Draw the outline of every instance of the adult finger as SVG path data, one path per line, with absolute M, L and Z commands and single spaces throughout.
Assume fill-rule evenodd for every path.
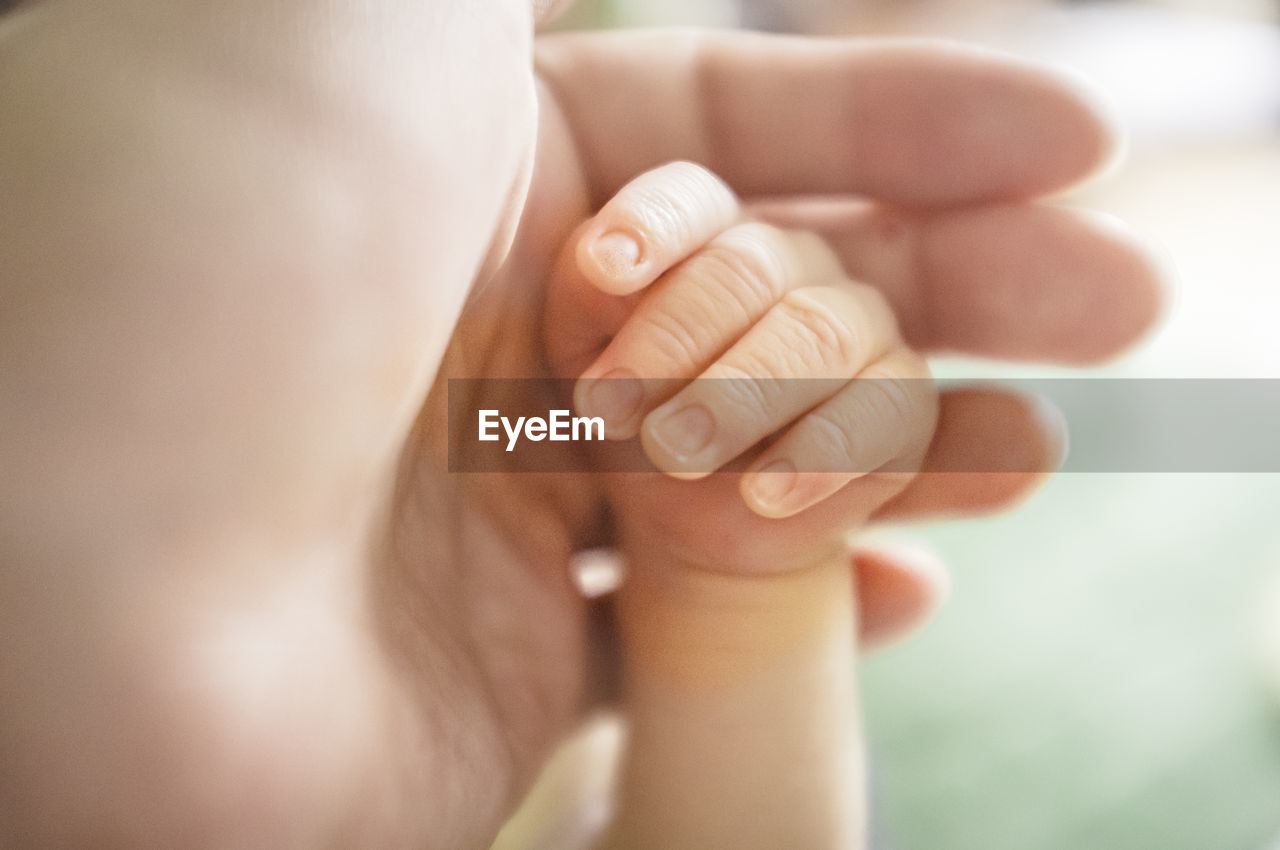
M 1079 87 L 1039 68 L 983 50 L 942 43 L 810 39 L 741 33 L 684 31 L 553 36 L 537 45 L 537 68 L 554 90 L 579 142 L 595 197 L 605 199 L 635 174 L 669 160 L 699 161 L 721 176 L 742 195 L 825 194 L 854 193 L 913 207 L 949 206 L 981 200 L 1026 198 L 1057 190 L 1088 175 L 1108 159 L 1114 145 L 1110 128 Z
M 753 205 L 751 213 L 780 226 L 816 230 L 836 252 L 850 275 L 878 287 L 893 306 L 907 342 L 920 349 L 1015 359 L 1031 359 L 1077 364 L 1095 362 L 1118 353 L 1151 326 L 1160 315 L 1164 286 L 1161 265 L 1133 235 L 1111 218 L 1084 211 L 1038 204 L 1000 205 L 918 216 L 861 201 L 828 201 L 778 201 Z
M 1045 400 L 1000 390 L 974 387 L 942 393 L 936 430 L 921 471 L 902 491 L 877 509 L 872 519 L 896 521 L 930 519 L 952 515 L 971 515 L 1004 510 L 1045 482 L 1052 471 L 1058 467 L 1065 452 L 1066 430 L 1060 414 Z

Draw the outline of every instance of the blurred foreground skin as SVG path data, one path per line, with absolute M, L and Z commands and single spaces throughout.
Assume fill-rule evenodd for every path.
M 636 174 L 674 159 L 704 162 L 746 197 L 848 192 L 872 199 L 870 209 L 824 224 L 844 263 L 885 295 L 914 347 L 1086 363 L 1119 349 L 1150 322 L 1155 298 L 1151 269 L 1126 240 L 1071 214 L 1025 203 L 1084 175 L 1107 153 L 1106 129 L 1070 89 L 1014 64 L 950 49 L 797 42 L 696 34 L 548 40 L 534 53 L 529 3 L 303 0 L 45 0 L 0 21 L 0 520 L 0 845 L 22 847 L 485 847 L 559 739 L 601 695 L 590 688 L 587 607 L 565 575 L 571 554 L 590 545 L 644 546 L 652 563 L 681 563 L 657 543 L 677 541 L 701 563 L 788 565 L 780 553 L 849 506 L 837 497 L 785 521 L 749 514 L 734 483 L 665 481 L 627 489 L 600 480 L 585 458 L 569 458 L 561 475 L 449 476 L 443 390 L 449 377 L 543 377 L 545 280 L 571 229 Z M 1032 405 L 995 392 L 943 396 L 925 470 L 991 469 L 994 475 L 923 475 L 869 518 L 915 518 L 999 508 L 1034 485 L 1055 450 Z M 745 512 L 753 548 L 728 534 L 728 506 Z M 832 113 L 833 97 L 850 104 L 857 121 Z M 1023 255 L 1001 266 L 1010 233 Z M 796 128 L 780 151 L 774 126 Z

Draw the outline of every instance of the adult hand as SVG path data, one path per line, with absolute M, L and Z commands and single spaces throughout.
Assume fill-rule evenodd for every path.
M 1074 88 L 1019 63 L 951 46 L 777 39 L 744 34 L 646 33 L 552 36 L 537 47 L 541 88 L 538 158 L 521 227 L 504 269 L 480 289 L 458 327 L 454 368 L 447 357 L 443 375 L 538 376 L 543 279 L 570 230 L 638 172 L 680 158 L 706 164 L 773 221 L 825 233 L 854 277 L 879 287 L 893 304 L 910 342 L 924 350 L 1091 364 L 1121 349 L 1150 324 L 1158 308 L 1158 283 L 1151 264 L 1125 236 L 1089 215 L 1036 202 L 1098 169 L 1113 151 L 1109 128 Z M 1057 462 L 1062 437 L 1036 401 L 992 390 L 970 389 L 944 394 L 940 425 L 921 477 L 896 496 L 893 483 L 868 482 L 818 508 L 779 523 L 754 516 L 741 504 L 732 475 L 692 483 L 634 476 L 602 493 L 597 476 L 572 475 L 573 458 L 557 476 L 476 477 L 467 496 L 511 541 L 563 521 L 563 548 L 613 542 L 612 531 L 620 525 L 651 547 L 694 542 L 729 565 L 776 545 L 766 562 L 785 567 L 785 551 L 818 529 L 870 519 L 909 519 L 1000 509 L 1029 491 Z M 878 623 L 893 607 L 877 588 L 914 587 L 904 598 L 931 598 L 906 564 L 896 572 L 893 557 L 866 553 L 888 582 L 863 579 L 863 623 Z M 563 557 L 544 558 L 548 576 L 562 570 Z M 468 352 L 486 352 L 487 364 L 463 363 Z M 602 522 L 601 504 L 610 506 L 615 523 Z M 844 196 L 820 203 L 794 195 Z
M 672 159 L 702 162 L 755 204 L 757 214 L 789 226 L 819 230 L 837 249 L 851 275 L 879 287 L 892 302 L 912 344 L 924 350 L 1087 364 L 1119 351 L 1149 325 L 1158 310 L 1158 276 L 1142 252 L 1112 226 L 1086 214 L 1037 203 L 1100 167 L 1113 151 L 1110 130 L 1072 87 L 1018 63 L 958 47 L 779 39 L 740 34 L 556 35 L 538 45 L 542 98 L 538 160 L 521 230 L 504 269 L 479 292 L 459 327 L 460 351 L 484 351 L 505 361 L 447 375 L 534 376 L 546 272 L 572 228 L 636 174 Z M 741 504 L 732 475 L 682 483 L 627 474 L 598 493 L 599 477 L 515 476 L 478 498 L 514 540 L 553 504 L 568 523 L 566 548 L 611 541 L 618 526 L 643 543 L 649 561 L 698 547 L 701 565 L 788 564 L 787 553 L 820 530 L 870 519 L 911 519 L 999 509 L 1027 493 L 1057 463 L 1063 436 L 1036 401 L 994 390 L 968 389 L 945 394 L 940 425 L 922 476 L 899 494 L 892 480 L 867 480 L 826 504 L 783 522 L 755 517 Z M 881 553 L 864 553 L 860 606 L 865 626 L 896 616 L 891 590 L 918 601 L 935 597 L 920 572 Z M 597 512 L 602 502 L 611 508 L 613 524 L 602 523 Z

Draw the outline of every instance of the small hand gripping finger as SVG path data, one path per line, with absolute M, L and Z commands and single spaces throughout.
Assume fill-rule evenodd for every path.
M 892 315 L 882 297 L 869 286 L 843 281 L 832 285 L 800 287 L 788 293 L 710 367 L 647 417 L 640 434 L 649 458 L 660 470 L 681 478 L 698 478 L 709 474 L 841 391 L 851 378 L 901 344 Z
M 792 291 L 810 283 L 838 280 L 844 276 L 836 256 L 822 239 L 812 234 L 786 231 L 759 222 L 744 222 L 730 227 L 669 271 L 645 293 L 596 359 L 581 374 L 574 401 L 579 412 L 604 417 L 609 437 L 622 440 L 636 435 L 643 417 L 682 383 L 700 375 Z

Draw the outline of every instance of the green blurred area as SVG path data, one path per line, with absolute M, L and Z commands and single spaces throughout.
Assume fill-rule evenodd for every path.
M 1280 567 L 1277 508 L 1280 504 L 1280 475 L 1061 475 L 1021 511 L 1005 517 L 921 530 L 920 535 L 945 552 L 955 571 L 955 597 L 931 627 L 908 644 L 867 659 L 863 679 L 884 846 L 904 850 L 990 850 L 996 848 L 1154 850 L 1260 850 L 1280 838 L 1280 709 L 1255 656 L 1260 593 Z

